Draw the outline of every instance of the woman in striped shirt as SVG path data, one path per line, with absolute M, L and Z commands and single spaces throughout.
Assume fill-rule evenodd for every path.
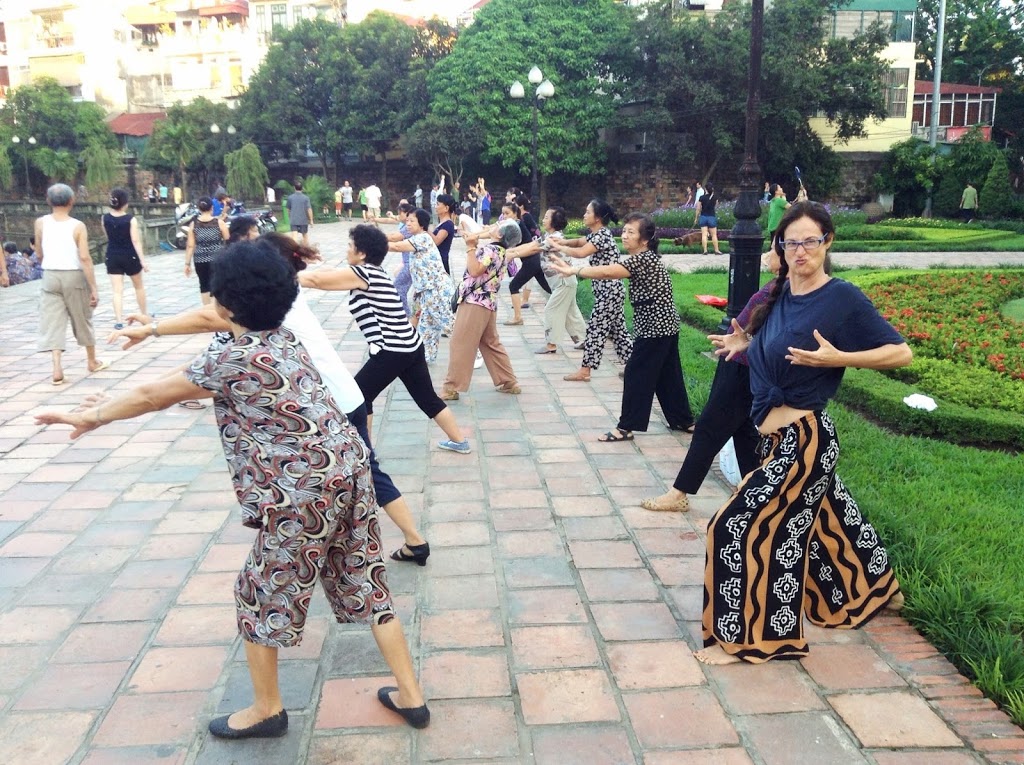
M 468 440 L 464 439 L 453 412 L 436 394 L 428 369 L 423 341 L 406 316 L 393 282 L 381 265 L 388 252 L 387 236 L 373 225 L 361 224 L 350 230 L 350 244 L 347 257 L 350 267 L 345 269 L 324 269 L 300 274 L 300 284 L 304 287 L 328 290 L 350 290 L 349 308 L 369 344 L 369 358 L 355 378 L 362 392 L 371 416 L 373 402 L 382 391 L 396 379 L 401 381 L 423 413 L 436 422 L 449 438 L 438 443 L 441 448 L 466 454 L 472 451 Z

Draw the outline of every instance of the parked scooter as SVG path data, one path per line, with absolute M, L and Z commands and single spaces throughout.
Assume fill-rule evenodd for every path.
M 241 215 L 246 215 L 253 218 L 256 223 L 257 229 L 260 235 L 272 231 L 276 231 L 277 225 L 277 219 L 269 209 L 258 210 L 250 212 L 246 210 L 243 203 L 239 201 L 233 201 L 228 216 L 229 218 Z
M 188 233 L 188 227 L 195 219 L 199 214 L 198 208 L 191 202 L 178 204 L 175 209 L 175 225 L 169 228 L 166 236 L 168 243 L 177 249 L 182 250 L 186 249 Z

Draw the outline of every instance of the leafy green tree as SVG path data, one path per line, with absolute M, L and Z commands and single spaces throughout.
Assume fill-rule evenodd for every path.
M 315 215 L 320 215 L 325 207 L 330 210 L 333 210 L 333 189 L 325 177 L 318 175 L 309 175 L 303 181 L 303 191 L 309 198 Z
M 380 187 L 387 193 L 387 153 L 414 122 L 426 114 L 428 103 L 426 84 L 428 59 L 417 56 L 417 50 L 434 56 L 434 49 L 425 44 L 417 31 L 396 17 L 382 12 L 373 12 L 361 23 L 343 29 L 343 41 L 351 61 L 350 82 L 334 90 L 334 115 L 348 144 L 365 153 L 371 153 L 381 161 Z
M 957 217 L 963 186 L 947 162 L 942 162 L 941 177 L 933 197 L 933 209 L 936 215 L 949 218 Z
M 108 191 L 120 182 L 124 176 L 124 168 L 120 153 L 100 143 L 93 143 L 80 153 L 79 158 L 85 170 L 85 183 L 88 188 Z
M 35 150 L 31 156 L 31 161 L 47 178 L 50 183 L 61 183 L 74 184 L 78 171 L 78 162 L 74 154 L 65 149 L 54 149 L 45 146 Z
M 952 172 L 962 188 L 969 181 L 978 186 L 987 175 L 993 164 L 1002 152 L 992 141 L 986 140 L 980 129 L 975 128 L 969 131 L 953 144 L 947 162 Z
M 627 85 L 622 73 L 631 72 L 638 42 L 631 37 L 629 9 L 611 0 L 576 0 L 570 3 L 555 3 L 548 0 L 493 0 L 479 11 L 473 24 L 460 34 L 450 55 L 438 62 L 428 75 L 432 115 L 451 127 L 463 121 L 479 131 L 483 141 L 480 159 L 529 174 L 531 166 L 532 98 L 535 87 L 527 83 L 527 73 L 536 64 L 555 87 L 555 97 L 543 102 L 539 114 L 538 166 L 541 173 L 597 174 L 604 169 L 607 154 L 599 132 L 611 124 Z M 527 99 L 516 101 L 509 98 L 509 87 L 517 79 L 528 88 Z
M 75 146 L 82 151 L 92 146 L 98 146 L 115 151 L 118 147 L 117 139 L 107 124 L 105 111 L 94 102 L 81 102 L 75 104 L 75 119 L 74 130 L 76 141 Z
M 165 119 L 157 123 L 141 163 L 145 167 L 157 169 L 172 168 L 178 172 L 184 196 L 188 198 L 188 186 L 187 167 L 202 149 L 202 143 L 197 128 L 185 122 L 176 122 L 170 119 Z
M 1024 73 L 1024 37 L 1019 20 L 1024 19 L 1024 0 L 947 0 L 944 36 L 943 81 L 973 84 L 1004 84 Z M 932 80 L 939 4 L 938 0 L 918 0 L 916 26 L 919 59 L 918 78 Z
M 225 156 L 226 178 L 226 187 L 231 195 L 243 199 L 261 199 L 265 188 L 269 181 L 269 177 L 267 169 L 263 162 L 258 147 L 249 141 L 236 151 L 230 153 Z
M 919 215 L 924 208 L 928 194 L 934 186 L 938 173 L 937 165 L 934 159 L 935 151 L 926 143 L 915 138 L 911 138 L 894 145 L 886 152 L 879 172 L 874 179 L 877 191 L 894 193 L 894 212 L 898 215 Z
M 0 189 L 9 190 L 13 187 L 13 169 L 11 161 L 7 151 L 6 142 L 0 146 Z
M 459 182 L 463 174 L 465 160 L 482 146 L 483 136 L 477 126 L 467 121 L 449 123 L 432 114 L 415 123 L 402 138 L 407 158 L 413 165 L 428 166 L 433 170 L 435 176 L 445 175 L 453 184 Z
M 886 44 L 886 32 L 878 27 L 850 39 L 830 37 L 829 13 L 841 4 L 832 0 L 775 0 L 765 12 L 759 132 L 759 160 L 766 177 L 781 181 L 791 177 L 794 164 L 803 167 L 805 182 L 816 198 L 823 198 L 838 181 L 838 165 L 832 149 L 807 128 L 807 119 L 820 113 L 828 119 L 839 143 L 865 134 L 869 120 L 886 116 L 882 77 L 888 66 L 880 55 Z M 680 14 L 669 0 L 653 5 L 638 19 L 635 35 L 643 52 L 633 89 L 639 109 L 630 127 L 660 131 L 663 152 L 678 161 L 695 161 L 705 177 L 711 175 L 725 158 L 732 162 L 743 147 L 751 19 L 749 3 L 733 3 L 714 16 Z
M 999 219 L 1008 218 L 1014 213 L 1016 205 L 1013 192 L 1010 184 L 1008 163 L 1004 154 L 1000 154 L 993 163 L 983 186 L 980 190 L 979 201 L 979 209 L 986 217 Z
M 289 156 L 296 151 L 312 150 L 318 156 L 325 176 L 329 159 L 336 161 L 346 145 L 344 130 L 339 122 L 340 115 L 336 103 L 336 93 L 344 91 L 350 86 L 355 65 L 348 51 L 340 27 L 325 19 L 299 21 L 292 29 L 279 32 L 260 68 L 252 76 L 248 89 L 239 100 L 237 115 L 244 133 L 257 143 L 264 157 Z

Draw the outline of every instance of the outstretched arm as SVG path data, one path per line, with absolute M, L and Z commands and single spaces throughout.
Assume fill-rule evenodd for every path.
M 315 271 L 306 270 L 299 272 L 298 279 L 301 287 L 331 291 L 366 290 L 368 287 L 367 283 L 350 268 L 341 269 L 322 269 Z

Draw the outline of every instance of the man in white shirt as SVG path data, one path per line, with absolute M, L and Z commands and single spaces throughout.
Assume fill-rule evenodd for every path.
M 369 219 L 373 219 L 381 216 L 381 204 L 382 192 L 375 183 L 371 183 L 365 190 L 367 200 L 368 214 Z
M 343 209 L 348 219 L 352 220 L 353 198 L 353 188 L 352 188 L 349 180 L 345 180 L 341 189 Z

